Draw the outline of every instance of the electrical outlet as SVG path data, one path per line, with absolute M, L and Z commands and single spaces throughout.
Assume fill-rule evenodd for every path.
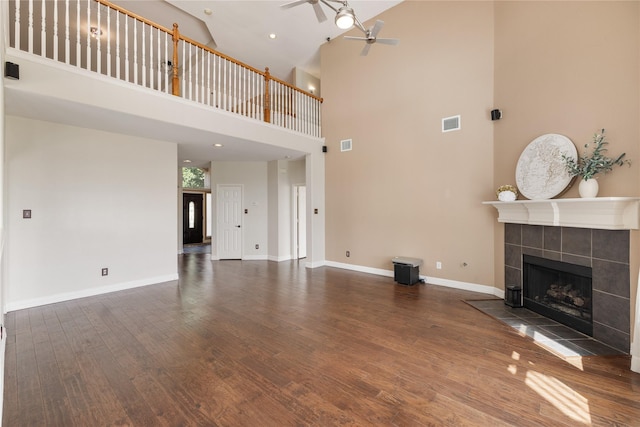
M 350 257 L 350 251 L 346 251 L 346 257 Z
M 439 261 L 437 261 L 436 264 L 436 269 L 442 269 L 442 263 Z
M 259 244 L 255 244 L 255 249 L 258 250 L 259 248 Z
M 107 276 L 108 274 L 108 268 L 102 268 L 101 271 L 101 275 L 103 276 Z

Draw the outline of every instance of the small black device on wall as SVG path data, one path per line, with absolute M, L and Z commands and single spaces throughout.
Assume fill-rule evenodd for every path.
M 497 109 L 495 109 L 491 111 L 491 120 L 496 121 L 494 120 L 498 120 L 502 118 L 502 114 L 501 110 Z
M 327 152 L 327 146 L 325 145 L 323 146 L 322 147 L 322 152 L 325 153 Z
M 18 80 L 19 78 L 19 65 L 11 62 L 5 62 L 5 77 L 12 79 Z

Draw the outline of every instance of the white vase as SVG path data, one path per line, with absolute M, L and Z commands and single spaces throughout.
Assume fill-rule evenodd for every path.
M 580 197 L 585 198 L 596 198 L 599 190 L 599 185 L 597 180 L 592 178 L 587 180 L 583 179 L 580 181 L 578 190 L 579 190 Z

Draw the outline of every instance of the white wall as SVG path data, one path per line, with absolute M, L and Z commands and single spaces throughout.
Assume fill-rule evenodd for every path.
M 216 197 L 215 193 L 217 184 L 242 185 L 243 189 L 243 213 L 242 259 L 267 259 L 268 247 L 268 237 L 267 224 L 268 212 L 267 181 L 267 162 L 211 162 L 211 171 L 212 199 L 215 203 Z M 217 248 L 217 235 L 216 231 L 217 215 L 216 209 L 214 206 L 212 218 L 213 229 L 212 236 L 212 259 L 217 259 L 218 255 Z M 244 209 L 248 210 L 248 214 L 244 214 Z M 259 245 L 259 249 L 255 249 L 255 244 Z
M 176 236 L 177 211 L 176 180 L 177 148 L 175 144 L 16 117 L 6 116 L 7 199 L 10 209 L 7 215 L 7 249 L 6 294 L 8 311 L 52 302 L 177 279 Z M 22 219 L 23 209 L 32 209 L 32 219 Z M 102 267 L 109 267 L 109 276 L 101 276 Z

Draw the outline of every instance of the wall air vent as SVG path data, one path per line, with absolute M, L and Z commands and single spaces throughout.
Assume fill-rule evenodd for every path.
M 347 151 L 351 151 L 352 149 L 352 139 L 348 139 L 344 140 L 341 140 L 341 150 L 342 152 Z
M 460 123 L 460 115 L 456 115 L 458 116 L 453 116 L 445 118 L 442 119 L 442 132 L 448 132 L 458 130 L 461 128 Z

